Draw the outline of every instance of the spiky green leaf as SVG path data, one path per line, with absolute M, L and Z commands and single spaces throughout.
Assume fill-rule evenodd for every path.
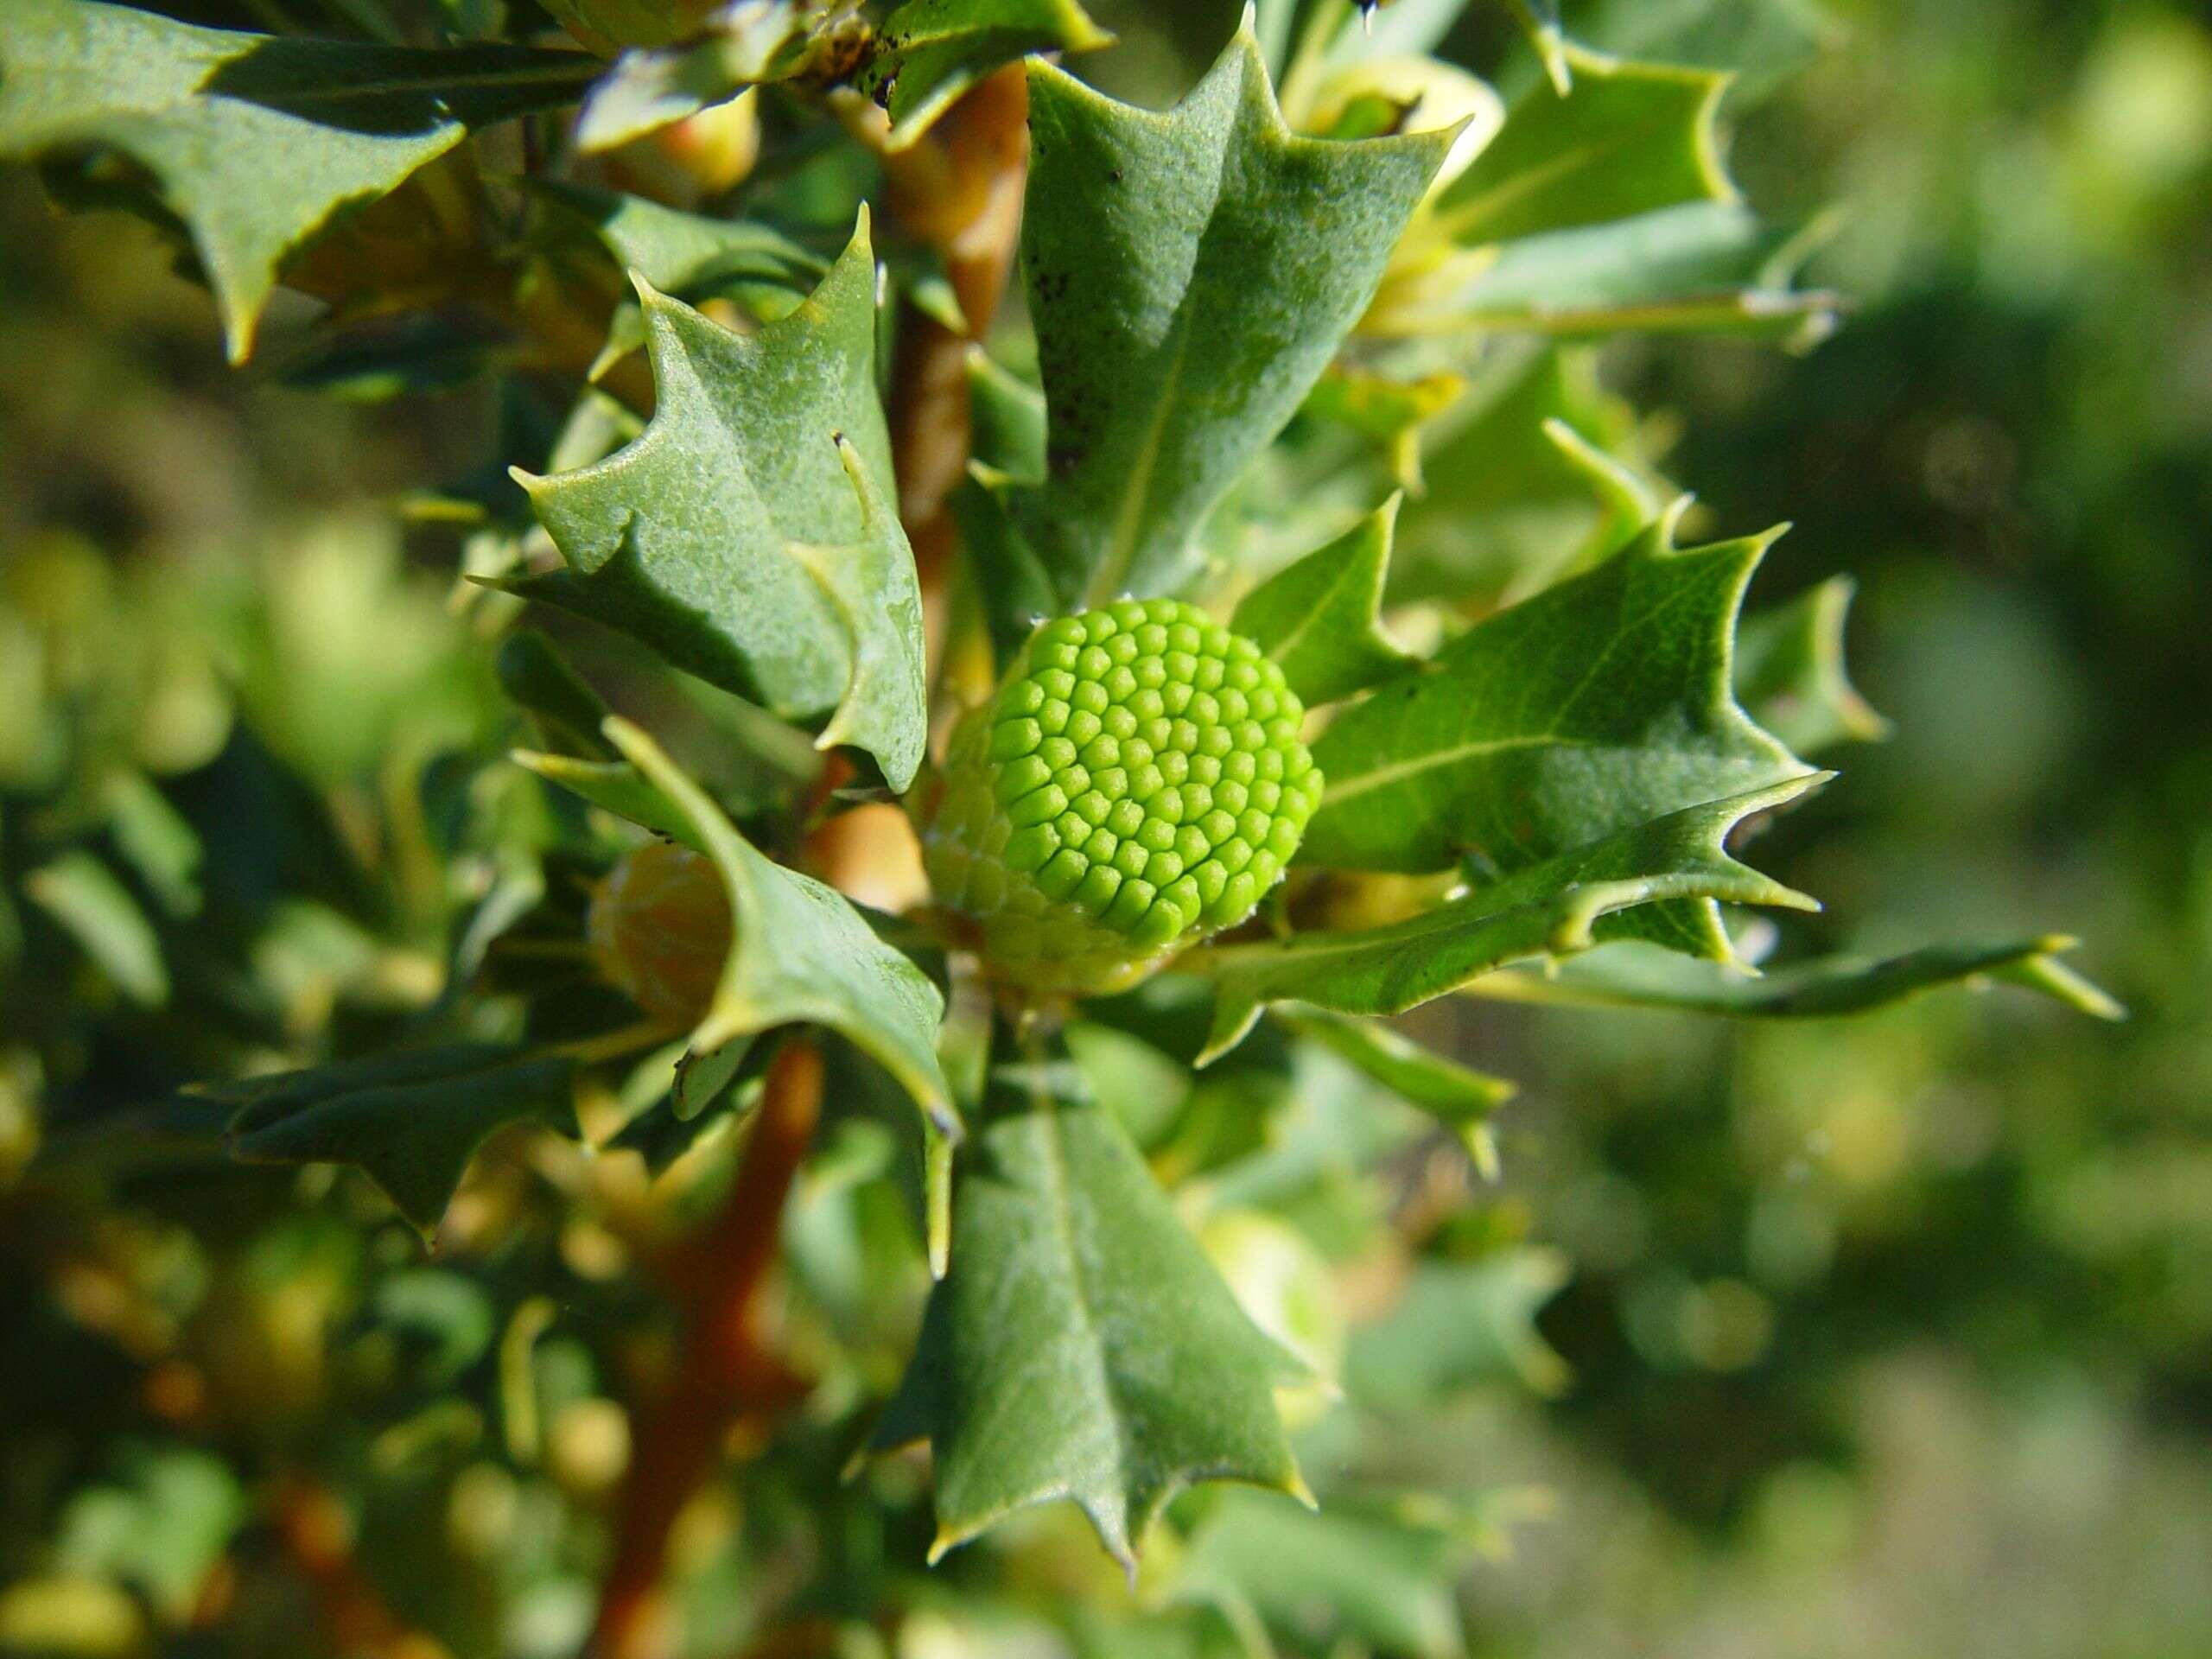
M 1450 135 L 1433 132 L 1339 143 L 1295 137 L 1284 124 L 1249 27 L 1177 108 L 1160 115 L 1112 101 L 1048 66 L 1031 68 L 1033 162 L 1022 249 L 1049 411 L 1049 477 L 1040 487 L 1014 493 L 1014 512 L 1067 606 L 1172 591 L 1189 579 L 1198 560 L 1191 541 L 1205 513 L 1293 414 L 1371 296 L 1386 257 L 1444 155 Z
M 793 719 L 831 715 L 822 742 L 849 742 L 872 753 L 896 788 L 912 782 L 925 739 L 920 601 L 911 554 L 894 512 L 887 436 L 874 383 L 874 270 L 865 220 L 821 286 L 791 314 L 748 339 L 642 285 L 659 404 L 643 436 L 602 462 L 549 478 L 518 474 L 569 568 L 505 584 L 523 595 L 569 608 L 635 635 L 676 664 Z
M 535 1122 L 581 1139 L 575 1114 L 572 1061 L 557 1053 L 496 1045 L 463 1045 L 397 1053 L 208 1088 L 203 1093 L 237 1108 L 227 1126 L 232 1155 L 254 1163 L 335 1162 L 358 1166 L 380 1186 L 406 1218 L 426 1235 L 435 1230 L 477 1149 L 496 1131 L 513 1122 Z
M 1302 1376 L 1304 1368 L 1249 1322 L 1114 1118 L 1090 1101 L 1078 1070 L 1065 1062 L 999 1068 L 955 1200 L 952 1269 L 933 1293 L 913 1363 L 875 1438 L 885 1449 L 926 1439 L 934 1449 L 938 1555 L 1029 1504 L 1066 1499 L 1082 1508 L 1109 1551 L 1131 1568 L 1147 1527 L 1173 1493 L 1195 1480 L 1239 1479 L 1301 1495 L 1304 1491 L 1273 1403 L 1272 1385 Z
M 1314 753 L 1328 786 L 1299 853 L 1300 861 L 1330 867 L 1414 872 L 1445 869 L 1463 858 L 1510 871 L 1662 815 L 1802 775 L 1804 766 L 1747 717 L 1731 695 L 1731 636 L 1744 590 L 1772 534 L 1677 551 L 1668 520 L 1602 566 L 1495 615 L 1447 645 L 1423 672 L 1388 686 L 1339 718 L 1317 741 Z

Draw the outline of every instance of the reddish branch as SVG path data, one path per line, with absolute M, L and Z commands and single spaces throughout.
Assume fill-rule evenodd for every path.
M 274 1529 L 286 1557 L 310 1586 L 326 1629 L 338 1650 L 385 1659 L 445 1659 L 446 1649 L 399 1619 L 361 1570 L 354 1553 L 353 1523 L 340 1499 L 326 1489 L 306 1480 L 287 1479 L 276 1490 L 270 1510 Z
M 597 1659 L 654 1659 L 669 1647 L 659 1585 L 671 1531 L 680 1512 L 714 1465 L 734 1424 L 772 1410 L 791 1396 L 792 1380 L 765 1344 L 763 1294 L 774 1259 L 782 1211 L 818 1117 L 822 1089 L 822 1058 L 812 1043 L 787 1041 L 771 1066 L 734 1185 L 718 1213 L 686 1244 L 679 1287 L 690 1319 L 681 1362 L 662 1397 L 636 1415 L 639 1435 L 622 1494 L 616 1547 L 588 1652 Z

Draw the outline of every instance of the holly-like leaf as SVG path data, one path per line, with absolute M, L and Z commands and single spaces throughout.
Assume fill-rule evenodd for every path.
M 1536 1314 L 1567 1281 L 1567 1263 L 1553 1251 L 1529 1248 L 1469 1262 L 1427 1262 L 1418 1267 L 1400 1302 L 1382 1319 L 1357 1332 L 1348 1352 L 1345 1379 L 1348 1393 L 1370 1409 L 1408 1416 L 1433 1410 L 1452 1395 L 1485 1382 L 1512 1381 L 1539 1393 L 1555 1393 L 1567 1381 L 1567 1366 L 1535 1329 Z
M 1707 70 L 1629 61 L 1570 47 L 1573 90 L 1563 97 L 1548 84 L 1535 85 L 1511 105 L 1498 135 L 1439 196 L 1438 226 L 1460 245 L 1501 242 L 1537 233 L 1615 220 L 1688 201 L 1734 201 L 1737 194 L 1720 163 L 1713 121 L 1727 77 Z
M 1731 696 L 1730 639 L 1745 587 L 1775 532 L 1692 550 L 1673 549 L 1670 515 L 1607 563 L 1488 619 L 1444 648 L 1424 672 L 1387 686 L 1344 714 L 1318 739 L 1313 753 L 1328 785 L 1298 856 L 1324 867 L 1414 872 L 1441 870 L 1466 857 L 1510 871 L 1661 815 L 1802 775 L 1805 766 L 1742 712 Z
M 586 55 L 487 45 L 435 50 L 285 38 L 193 27 L 138 9 L 86 0 L 10 0 L 0 9 L 0 155 L 22 159 L 90 150 L 120 153 L 151 175 L 161 204 L 185 224 L 218 298 L 232 360 L 245 358 L 281 262 L 344 205 L 383 195 L 477 127 L 575 100 L 599 66 Z
M 865 216 L 850 245 L 815 292 L 793 314 L 747 338 L 640 283 L 659 400 L 653 421 L 637 441 L 596 465 L 547 478 L 517 473 L 569 568 L 503 584 L 523 595 L 569 608 L 636 636 L 675 664 L 792 719 L 833 714 L 821 743 L 849 742 L 874 754 L 895 789 L 911 784 L 926 738 L 919 594 L 910 551 L 893 511 L 887 435 L 874 383 L 874 265 Z
M 894 151 L 909 148 L 976 80 L 1031 53 L 1086 51 L 1109 44 L 1114 37 L 1094 22 L 1076 0 L 907 0 L 886 16 L 854 84 L 884 107 L 892 123 L 886 147 Z
M 1249 24 L 1182 104 L 1163 115 L 1116 103 L 1046 65 L 1030 69 L 1033 162 L 1021 245 L 1050 416 L 1048 480 L 1012 496 L 1014 515 L 1068 604 L 1173 591 L 1194 572 L 1193 532 L 1244 467 L 1287 423 L 1371 296 L 1387 256 L 1449 146 L 1448 132 L 1337 143 L 1296 137 L 1284 125 Z
M 515 1122 L 535 1122 L 581 1140 L 574 1108 L 573 1062 L 556 1052 L 496 1045 L 466 1045 L 409 1052 L 201 1089 L 202 1095 L 236 1106 L 227 1128 L 232 1156 L 253 1163 L 334 1162 L 359 1166 L 390 1197 L 403 1216 L 426 1236 L 434 1231 L 475 1152 L 496 1130 Z
M 1745 619 L 1738 632 L 1733 671 L 1736 696 L 1755 719 L 1796 753 L 1811 754 L 1840 742 L 1880 741 L 1889 734 L 1889 722 L 1866 702 L 1848 679 L 1844 664 L 1844 632 L 1854 584 L 1840 575 L 1815 586 L 1784 606 Z
M 618 718 L 607 721 L 606 735 L 640 775 L 680 813 L 721 874 L 733 912 L 733 942 L 715 996 L 687 1045 L 694 1064 L 741 1039 L 788 1026 L 820 1026 L 838 1033 L 883 1067 L 913 1099 L 933 1144 L 957 1141 L 962 1130 L 934 1046 L 945 1004 L 937 988 L 908 957 L 881 940 L 845 897 L 820 882 L 778 864 L 754 849 L 713 802 L 642 730 Z M 944 1252 L 940 1217 L 931 1216 L 931 1256 L 941 1271 Z
M 1395 495 L 1341 537 L 1288 567 L 1245 596 L 1235 610 L 1230 627 L 1261 645 L 1268 658 L 1280 665 L 1290 687 L 1309 708 L 1351 696 L 1406 672 L 1417 660 L 1390 640 L 1380 625 L 1379 613 L 1400 496 Z
M 1453 335 L 1470 329 L 1529 330 L 1574 337 L 1624 332 L 1727 332 L 1808 345 L 1831 331 L 1840 301 L 1832 292 L 1795 289 L 1796 272 L 1830 228 L 1825 219 L 1796 231 L 1770 227 L 1745 207 L 1720 162 L 1715 120 L 1729 77 L 1718 70 L 1616 58 L 1565 46 L 1550 83 L 1532 82 L 1511 105 L 1500 133 L 1424 210 L 1361 329 L 1382 336 Z
M 1512 1001 L 1578 1005 L 1656 1007 L 1745 1018 L 1821 1018 L 1860 1014 L 1945 987 L 2010 984 L 2042 993 L 2081 1013 L 2104 1019 L 2121 1019 L 2125 1011 L 2111 997 L 2056 959 L 2075 942 L 2061 935 L 1998 944 L 1934 946 L 1883 959 L 1840 955 L 1759 972 L 1694 959 L 1638 941 L 1622 941 L 1541 969 L 1515 969 L 1484 977 L 1467 988 L 1471 993 Z
M 1185 968 L 1212 976 L 1217 988 L 1213 1020 L 1202 1064 L 1234 1048 L 1268 1003 L 1297 1001 L 1354 1015 L 1393 1014 L 1418 1005 L 1516 960 L 1543 955 L 1562 956 L 1590 947 L 1599 919 L 1630 907 L 1688 899 L 1817 909 L 1815 902 L 1740 864 L 1726 852 L 1725 838 L 1738 820 L 1793 800 L 1827 774 L 1806 773 L 1777 784 L 1675 812 L 1544 860 L 1407 921 L 1370 929 L 1300 934 L 1284 940 L 1209 947 L 1185 957 Z
M 1376 332 L 1443 335 L 1465 329 L 1530 330 L 1572 339 L 1620 333 L 1726 333 L 1807 346 L 1832 333 L 1842 298 L 1831 290 L 1795 287 L 1798 269 L 1829 232 L 1826 218 L 1798 229 L 1772 226 L 1733 201 L 1694 201 L 1615 220 L 1529 235 L 1445 262 L 1416 279 L 1393 285 L 1370 321 Z
M 1109 1552 L 1131 1570 L 1146 1528 L 1176 1491 L 1196 1480 L 1241 1480 L 1305 1495 L 1271 1395 L 1274 1383 L 1302 1378 L 1304 1367 L 1250 1323 L 1114 1118 L 1090 1101 L 1077 1068 L 1065 1063 L 999 1067 L 956 1196 L 953 1268 L 933 1293 L 912 1367 L 874 1437 L 883 1450 L 926 1439 L 933 1446 L 938 1528 L 932 1560 L 1029 1504 L 1065 1498 L 1081 1506 Z
M 1291 1031 L 1321 1046 L 1449 1129 L 1459 1141 L 1473 1163 L 1486 1174 L 1495 1173 L 1497 1160 L 1489 1126 L 1493 1116 L 1517 1092 L 1514 1084 L 1428 1051 L 1385 1024 L 1294 1006 L 1278 1010 L 1275 1017 Z

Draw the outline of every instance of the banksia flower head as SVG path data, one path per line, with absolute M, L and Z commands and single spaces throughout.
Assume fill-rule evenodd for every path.
M 1305 710 L 1274 663 L 1195 607 L 1175 601 L 1128 601 L 1043 624 L 1031 638 L 992 699 L 967 715 L 957 728 L 921 834 L 938 904 L 973 921 L 979 950 L 995 978 L 1031 989 L 1090 993 L 1131 984 L 1175 950 L 1245 919 L 1282 874 L 1320 797 L 1322 779 L 1299 734 Z

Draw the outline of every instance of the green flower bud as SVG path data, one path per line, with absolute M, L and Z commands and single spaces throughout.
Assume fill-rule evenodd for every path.
M 1321 796 L 1322 779 L 1300 735 L 1304 708 L 1260 649 L 1186 603 L 1125 601 L 1039 627 L 990 701 L 969 714 L 956 729 L 921 834 L 937 903 L 975 921 L 977 947 L 995 977 L 1031 988 L 1092 993 L 1131 984 L 1174 951 L 1247 918 L 1284 871 Z

